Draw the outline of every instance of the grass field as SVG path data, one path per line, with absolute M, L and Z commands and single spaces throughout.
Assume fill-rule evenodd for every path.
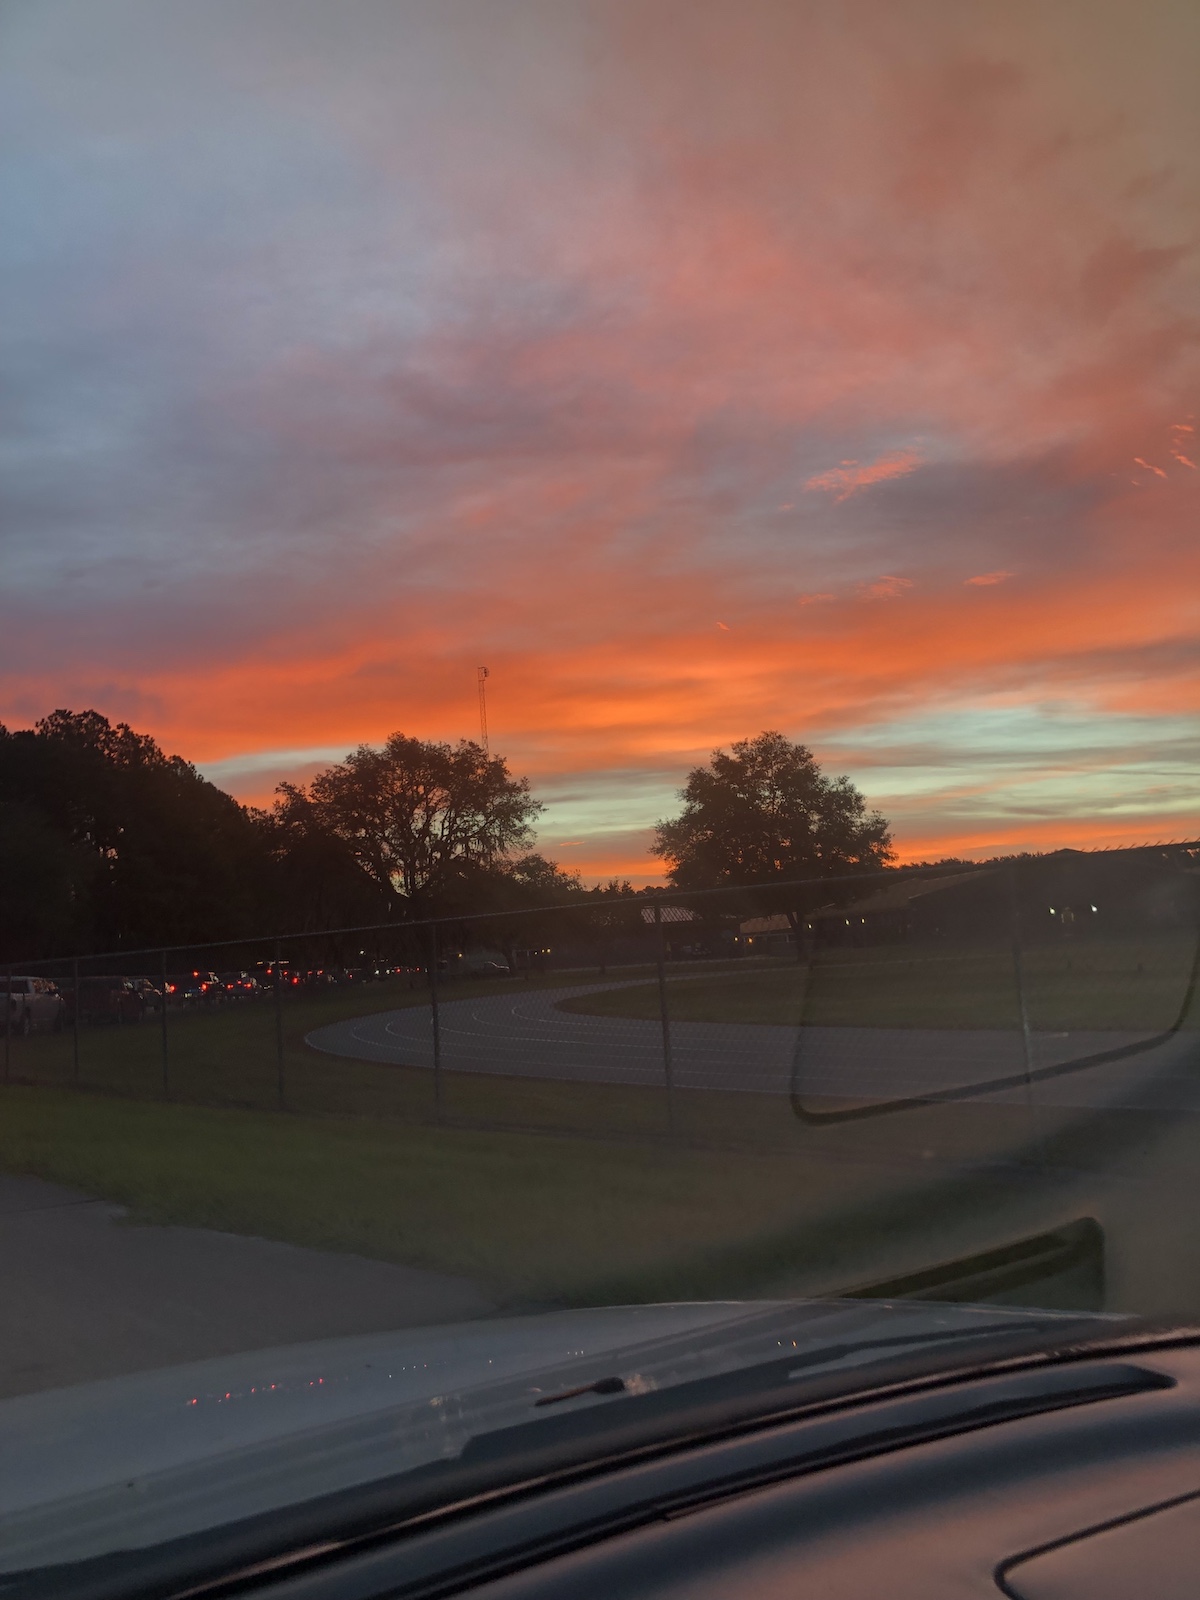
M 42 1176 L 128 1205 L 134 1221 L 199 1225 L 469 1275 L 503 1304 L 562 1304 L 835 1291 L 952 1251 L 959 1236 L 970 1246 L 1004 1223 L 1002 1210 L 1036 1191 L 1036 1174 L 983 1169 L 963 1175 L 935 1162 L 889 1166 L 883 1156 L 903 1152 L 905 1140 L 927 1140 L 960 1159 L 1018 1144 L 1027 1131 L 1019 1114 L 1005 1108 L 929 1108 L 897 1129 L 833 1129 L 778 1149 L 712 1151 L 637 1139 L 585 1140 L 503 1131 L 433 1128 L 365 1117 L 303 1116 L 158 1103 L 16 1085 L 0 1091 L 0 1168 Z
M 387 1123 L 166 1105 L 14 1086 L 0 1093 L 0 1163 L 128 1204 L 139 1220 L 198 1225 L 364 1254 L 469 1275 L 506 1302 L 643 1297 L 678 1287 L 697 1289 L 723 1275 L 709 1260 L 735 1251 L 739 1242 L 798 1226 L 856 1187 L 848 1172 L 830 1182 L 781 1154 L 712 1154 L 693 1150 Z
M 828 952 L 808 970 L 791 961 L 717 974 L 673 973 L 668 991 L 671 1016 L 681 1021 L 754 1023 L 788 1025 L 956 1028 L 1019 1028 L 1022 1022 L 1013 955 L 1002 949 L 955 953 L 942 946 L 924 950 L 900 947 Z M 1022 964 L 1029 1019 L 1034 1029 L 1165 1029 L 1175 1022 L 1186 996 L 1195 950 L 1194 936 L 1187 934 L 1120 943 L 1083 942 L 1035 948 L 1023 953 Z M 660 1001 L 656 982 L 561 1002 L 564 1010 L 591 1015 L 657 1019 Z

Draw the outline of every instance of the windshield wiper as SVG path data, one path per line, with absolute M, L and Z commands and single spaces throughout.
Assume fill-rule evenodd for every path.
M 794 1355 L 783 1358 L 782 1364 L 794 1369 L 787 1373 L 787 1381 L 794 1381 L 803 1375 L 800 1368 L 829 1365 L 865 1350 L 894 1348 L 982 1336 L 989 1332 L 988 1325 L 967 1329 L 927 1330 L 920 1334 L 893 1336 L 889 1338 L 855 1340 L 821 1346 L 811 1351 L 796 1350 Z M 551 1394 L 541 1396 L 533 1402 L 534 1408 L 542 1408 L 592 1394 L 603 1396 L 625 1393 L 640 1393 L 660 1387 L 643 1381 L 633 1382 L 618 1375 L 610 1375 Z M 755 1363 L 732 1370 L 739 1375 L 774 1373 L 781 1363 L 777 1357 L 767 1362 Z M 1015 1329 L 1022 1331 L 1034 1325 L 1027 1322 L 1009 1321 L 1001 1325 L 991 1325 L 1008 1333 Z M 674 1394 L 685 1385 L 686 1381 L 663 1386 L 661 1392 Z M 710 1377 L 695 1381 L 712 1382 L 715 1378 Z
M 624 1379 L 618 1376 L 610 1376 L 554 1394 L 541 1397 L 534 1402 L 535 1407 L 543 1407 L 559 1403 L 586 1394 L 593 1393 L 602 1395 L 625 1392 L 629 1389 Z
M 1045 1342 L 1047 1330 L 1045 1320 L 1009 1318 L 1001 1322 L 977 1324 L 967 1328 L 926 1329 L 922 1332 L 828 1343 L 807 1351 L 799 1345 L 781 1356 L 657 1385 L 639 1374 L 614 1375 L 534 1400 L 534 1408 L 595 1394 L 614 1397 L 607 1405 L 572 1408 L 560 1416 L 526 1419 L 470 1435 L 457 1459 L 463 1465 L 508 1459 L 518 1462 L 532 1451 L 539 1455 L 592 1438 L 599 1446 L 606 1436 L 633 1425 L 641 1435 L 651 1423 L 661 1423 L 663 1435 L 672 1439 L 707 1423 L 710 1412 L 732 1410 L 751 1420 L 781 1408 L 791 1410 L 801 1401 L 794 1384 L 848 1358 L 869 1351 L 919 1352 L 934 1347 L 1032 1335 Z M 844 1369 L 833 1375 L 836 1397 L 848 1401 Z M 811 1399 L 806 1388 L 802 1401 Z M 703 1415 L 690 1416 L 698 1407 Z

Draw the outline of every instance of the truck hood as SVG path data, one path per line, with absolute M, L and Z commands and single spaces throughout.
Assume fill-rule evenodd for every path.
M 499 1319 L 263 1350 L 0 1401 L 3 1465 L 0 1469 L 0 1571 L 12 1573 L 157 1545 L 457 1457 L 469 1441 L 549 1415 L 537 1405 L 553 1397 L 555 1423 L 611 1402 L 590 1386 L 616 1373 L 622 1393 L 635 1394 L 748 1368 L 785 1354 L 808 1372 L 844 1369 L 847 1389 L 856 1386 L 855 1368 L 877 1360 L 888 1345 L 940 1348 L 969 1337 L 1042 1336 L 1047 1343 L 1086 1320 L 1102 1326 L 1113 1319 L 1000 1308 L 865 1302 L 722 1303 L 599 1308 Z

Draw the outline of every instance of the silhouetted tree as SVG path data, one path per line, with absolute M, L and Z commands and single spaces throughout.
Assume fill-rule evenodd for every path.
M 532 841 L 531 823 L 543 808 L 530 794 L 528 780 L 513 778 L 502 758 L 488 755 L 479 744 L 464 740 L 455 745 L 418 740 L 395 732 L 379 750 L 363 746 L 313 779 L 305 795 L 321 825 L 348 846 L 361 867 L 380 888 L 416 909 L 434 906 L 439 896 L 451 896 L 456 880 L 495 868 Z
M 269 897 L 276 926 L 291 932 L 351 926 L 385 921 L 393 912 L 394 897 L 365 872 L 350 845 L 325 825 L 308 795 L 296 785 L 285 783 L 278 786 L 272 811 L 254 813 L 271 865 Z
M 684 808 L 677 818 L 658 822 L 652 852 L 667 862 L 669 880 L 676 888 L 696 890 L 728 886 L 763 886 L 780 880 L 833 875 L 857 868 L 883 867 L 892 856 L 888 823 L 878 811 L 868 811 L 864 799 L 847 777 L 826 778 L 808 748 L 769 731 L 714 752 L 709 765 L 692 770 L 680 795 Z
M 590 891 L 588 898 L 594 903 L 588 906 L 585 915 L 585 923 L 601 974 L 606 971 L 615 947 L 620 943 L 636 938 L 644 933 L 645 925 L 642 914 L 646 901 L 645 895 L 636 891 L 631 883 L 614 877 Z
M 59 929 L 70 925 L 69 941 L 84 949 L 217 939 L 252 931 L 262 909 L 264 852 L 253 819 L 238 802 L 201 777 L 188 761 L 165 754 L 152 739 L 97 713 L 59 710 L 23 732 L 0 731 L 0 801 L 15 809 L 6 822 L 10 843 L 31 812 L 40 819 L 36 833 L 46 881 L 60 884 L 54 895 L 70 902 L 73 914 L 50 913 Z
M 91 893 L 98 862 L 88 850 L 71 842 L 40 810 L 29 804 L 0 802 L 0 960 L 45 956 L 82 948 L 90 940 L 92 915 Z
M 452 901 L 443 888 L 438 897 L 438 907 L 466 913 L 490 912 L 506 914 L 464 921 L 458 935 L 463 944 L 488 945 L 503 954 L 511 972 L 517 972 L 517 952 L 569 941 L 578 924 L 572 905 L 584 896 L 580 876 L 533 852 L 517 858 L 494 861 L 489 867 L 469 869 L 462 874 Z

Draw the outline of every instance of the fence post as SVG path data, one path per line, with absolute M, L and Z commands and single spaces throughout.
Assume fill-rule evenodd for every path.
M 284 1066 L 285 1054 L 282 1004 L 281 959 L 281 945 L 277 939 L 275 946 L 274 977 L 275 1019 L 277 1066 L 277 1094 L 278 1108 L 282 1110 L 286 1109 L 285 1094 Z
M 672 1051 L 665 968 L 665 939 L 660 904 L 655 901 L 654 916 L 657 938 L 657 969 L 664 1071 L 667 1100 L 668 1129 L 673 1138 L 676 1132 Z
M 167 950 L 161 952 L 161 992 L 160 1011 L 162 1091 L 164 1100 L 170 1099 L 169 1076 L 168 1023 L 167 1015 L 168 995 Z
M 1029 1014 L 1022 954 L 1020 909 L 1015 866 L 1010 864 L 1007 872 L 1010 904 L 1010 936 L 1014 976 L 1017 992 L 1022 1040 L 1027 1107 L 1032 1141 L 1039 1164 L 1045 1164 L 1032 1074 L 1035 1066 L 1035 1052 Z
M 72 959 L 73 989 L 73 1082 L 78 1085 L 80 1073 L 80 1047 L 79 1040 L 80 1006 L 79 965 L 78 956 Z
M 14 972 L 11 964 L 7 970 L 7 990 L 5 998 L 4 1076 L 5 1085 L 10 1081 L 10 1055 L 13 999 L 12 1001 Z
M 431 923 L 427 940 L 427 970 L 430 993 L 433 1057 L 435 1120 L 440 1125 L 444 1116 L 443 1097 L 439 1004 L 437 990 L 438 941 L 436 924 Z

